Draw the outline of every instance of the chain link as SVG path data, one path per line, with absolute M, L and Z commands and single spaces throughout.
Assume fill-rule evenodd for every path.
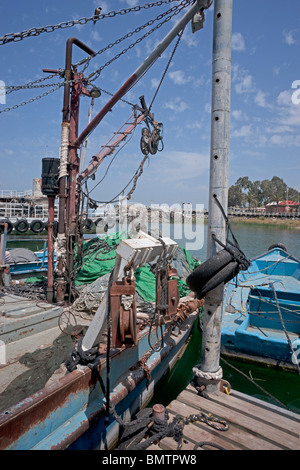
M 141 26 L 138 27 L 134 30 L 129 32 L 124 36 L 118 39 L 114 42 L 107 45 L 105 48 L 101 49 L 94 55 L 84 59 L 80 62 L 76 64 L 76 66 L 83 65 L 85 62 L 85 65 L 82 72 L 87 68 L 91 60 L 98 55 L 99 55 L 124 41 L 126 39 L 133 36 L 134 34 L 138 33 L 147 27 L 152 25 L 155 21 L 159 21 L 169 14 L 173 13 L 175 11 L 183 5 L 185 6 L 192 1 L 187 2 L 185 1 L 180 4 L 175 6 L 163 13 L 159 15 L 154 19 L 150 20 Z M 132 44 L 128 47 L 130 48 L 134 47 L 135 43 Z M 141 39 L 142 40 L 144 39 L 144 35 Z M 120 55 L 123 55 L 123 50 L 122 52 Z M 181 11 L 182 7 L 180 10 Z M 128 48 L 126 51 L 127 52 Z
M 12 110 L 16 109 L 20 107 L 38 100 L 54 92 L 65 84 L 62 84 L 64 83 L 60 84 L 56 87 L 36 97 L 10 107 L 4 109 L 0 111 L 0 114 Z
M 154 22 L 161 19 L 167 15 L 177 10 L 181 5 L 173 7 L 164 13 L 159 15 L 154 19 L 150 20 L 141 26 L 138 27 L 134 30 L 129 32 L 124 36 L 118 39 L 114 42 L 109 44 L 104 48 L 95 53 L 95 55 L 89 57 L 82 60 L 73 66 L 76 68 L 81 65 L 85 64 L 81 72 L 82 73 L 87 69 L 89 65 L 91 60 L 98 55 L 102 54 L 116 45 L 120 44 L 121 42 L 146 28 L 147 26 L 151 26 Z M 38 84 L 50 78 L 53 78 L 54 75 L 60 74 L 63 76 L 64 70 L 60 69 L 57 74 L 48 75 L 48 76 L 32 82 L 30 82 L 24 85 L 14 86 L 0 87 L 0 89 L 6 89 L 6 94 L 10 94 L 14 91 L 25 89 L 42 88 L 53 86 L 57 86 L 59 83 L 55 83 L 39 85 Z M 103 68 L 110 64 L 114 60 L 115 60 L 125 53 L 123 50 L 118 56 L 112 59 L 106 64 Z M 130 48 L 134 47 L 135 44 L 129 46 L 126 51 Z M 144 38 L 144 35 L 140 40 L 141 42 Z M 72 83 L 71 79 L 68 83 Z M 93 79 L 94 81 L 97 77 Z
M 124 15 L 133 12 L 138 12 L 143 9 L 147 9 L 153 7 L 160 6 L 165 3 L 168 4 L 178 0 L 161 0 L 151 3 L 147 3 L 143 5 L 138 5 L 134 7 L 130 8 L 122 9 L 118 11 L 111 11 L 107 13 L 103 14 L 95 15 L 87 18 L 85 17 L 78 20 L 71 20 L 54 25 L 48 25 L 43 27 L 33 28 L 17 33 L 8 33 L 1 37 L 0 38 L 0 45 L 6 44 L 10 42 L 17 42 L 22 40 L 25 38 L 33 36 L 38 36 L 43 33 L 50 33 L 55 31 L 58 29 L 62 29 L 72 27 L 76 25 L 84 25 L 92 20 L 95 23 L 100 20 L 107 18 L 111 18 L 120 15 Z
M 85 82 L 92 82 L 98 78 L 103 70 L 105 68 L 115 61 L 158 29 L 164 24 L 171 20 L 172 17 L 179 14 L 182 10 L 192 3 L 193 0 L 183 0 L 180 4 L 173 7 L 167 11 L 157 16 L 154 20 L 150 20 L 146 23 L 113 43 L 109 44 L 106 48 L 100 50 L 93 56 L 84 60 L 87 62 L 83 70 L 87 68 L 92 57 L 101 53 L 112 47 L 128 37 L 150 25 L 155 21 L 165 18 L 164 20 L 159 23 L 153 28 L 147 32 L 133 43 L 116 55 L 98 69 L 85 78 Z M 52 89 L 34 98 L 4 109 L 0 111 L 0 114 L 12 110 L 14 110 L 20 107 L 38 100 L 52 93 L 65 85 L 67 82 L 62 83 L 40 84 L 43 81 L 53 76 L 54 75 L 49 75 L 49 76 L 39 79 L 33 82 L 29 82 L 28 84 L 14 87 L 7 87 L 7 93 L 23 89 L 46 88 L 44 87 L 55 86 Z M 156 2 L 156 4 L 169 3 L 175 0 L 160 0 L 160 2 Z M 69 83 L 73 83 L 77 80 L 69 80 Z M 149 4 L 148 5 L 153 6 L 153 4 Z M 144 4 L 141 8 L 146 6 Z M 127 9 L 131 11 L 133 9 Z
M 27 89 L 42 88 L 53 86 L 53 87 L 58 86 L 58 83 L 53 83 L 40 85 L 38 84 L 42 82 L 49 79 L 52 79 L 54 76 L 62 73 L 63 75 L 64 71 L 61 69 L 56 73 L 51 73 L 53 74 L 47 76 L 28 83 L 24 85 L 10 86 L 5 86 L 1 87 L 0 85 L 0 90 L 2 89 L 6 90 L 6 95 L 11 93 L 14 91 L 18 91 L 23 89 Z
M 103 65 L 98 69 L 90 74 L 87 78 L 89 82 L 96 80 L 100 75 L 104 68 L 108 66 L 138 44 L 165 24 L 166 23 L 171 20 L 173 16 L 177 15 L 193 1 L 191 0 L 185 0 L 181 2 L 181 4 L 176 6 L 164 13 L 158 16 L 156 19 L 157 20 L 161 19 L 171 12 L 171 14 L 161 22 L 156 25 L 155 27 L 148 31 L 142 36 L 133 43 L 131 43 L 128 47 L 124 49 Z

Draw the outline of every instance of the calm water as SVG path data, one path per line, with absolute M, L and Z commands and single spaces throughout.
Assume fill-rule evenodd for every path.
M 244 225 L 241 223 L 232 223 L 231 226 L 234 234 L 241 248 L 249 259 L 256 257 L 268 250 L 269 246 L 275 243 L 283 243 L 291 254 L 300 260 L 300 229 L 285 229 L 270 225 L 266 226 L 262 225 Z M 181 228 L 176 224 L 169 226 L 163 224 L 161 228 L 163 232 L 175 239 L 179 244 L 187 248 L 193 256 L 203 262 L 206 258 L 207 230 L 207 224 L 202 224 L 193 224 L 191 229 L 185 227 Z M 190 245 L 190 249 L 187 245 Z
M 300 260 L 300 231 L 296 229 L 285 229 L 269 226 L 232 224 L 232 228 L 241 248 L 250 259 L 259 255 L 266 251 L 271 244 L 283 243 L 291 254 Z M 300 412 L 300 376 L 296 373 L 289 373 L 275 370 L 270 368 L 247 364 L 236 360 L 229 360 L 230 364 L 245 374 L 251 379 L 255 380 L 257 384 L 282 403 L 294 411 Z M 180 393 L 193 378 L 192 367 L 201 362 L 201 333 L 195 326 L 191 340 L 184 355 L 169 374 L 165 377 L 155 396 L 155 403 L 161 402 L 166 405 Z M 176 225 L 167 226 L 163 224 L 161 228 L 164 236 L 171 236 L 182 246 L 186 247 L 192 255 L 200 260 L 205 262 L 206 256 L 207 225 L 194 224 L 189 227 L 183 228 Z M 243 376 L 224 363 L 221 363 L 223 370 L 224 379 L 228 380 L 232 388 L 256 397 L 265 399 L 273 403 L 278 404 L 260 390 Z M 44 241 L 34 241 L 32 236 L 30 246 L 18 242 L 10 243 L 8 247 L 25 246 L 33 250 L 43 249 Z

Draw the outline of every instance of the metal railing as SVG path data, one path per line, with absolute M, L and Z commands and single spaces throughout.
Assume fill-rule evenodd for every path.
M 32 206 L 28 204 L 14 203 L 6 203 L 0 202 L 0 218 L 5 218 L 12 219 L 18 218 L 35 219 L 48 219 L 48 205 L 38 205 Z M 55 217 L 57 217 L 57 209 L 55 206 L 54 212 Z
M 31 190 L 26 190 L 19 192 L 21 191 L 13 190 L 0 190 L 0 198 L 15 198 L 13 197 L 19 198 L 28 196 L 32 196 L 33 191 Z

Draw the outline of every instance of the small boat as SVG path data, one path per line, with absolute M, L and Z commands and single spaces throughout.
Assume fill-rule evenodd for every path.
M 48 254 L 46 245 L 45 241 L 44 249 L 39 251 L 33 251 L 26 248 L 15 248 L 8 251 L 7 254 L 10 270 L 10 274 L 13 280 L 27 279 L 30 276 L 34 276 L 47 275 L 48 265 Z
M 251 260 L 251 264 L 247 270 L 239 273 L 236 278 L 225 286 L 222 319 L 221 352 L 228 355 L 291 369 L 299 369 L 300 359 L 300 261 L 293 257 L 282 244 L 270 246 L 267 252 Z

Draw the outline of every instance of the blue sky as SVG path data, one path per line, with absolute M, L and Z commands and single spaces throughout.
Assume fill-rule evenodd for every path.
M 279 176 L 290 186 L 299 190 L 300 106 L 292 97 L 300 98 L 292 84 L 300 78 L 300 0 L 289 0 L 283 4 L 278 0 L 234 0 L 233 18 L 230 165 L 230 186 L 241 176 L 247 176 L 254 181 Z M 211 77 L 213 19 L 212 8 L 206 12 L 205 28 L 193 35 L 188 25 L 169 69 L 152 107 L 155 118 L 164 124 L 164 150 L 151 157 L 137 185 L 133 201 L 145 204 L 158 203 L 170 204 L 185 202 L 207 205 L 209 180 Z M 1 137 L 0 154 L 0 189 L 31 189 L 33 178 L 41 177 L 42 157 L 59 156 L 63 88 L 34 102 L 0 114 Z M 42 68 L 64 68 L 66 40 L 73 35 L 97 51 L 180 2 L 168 4 L 106 19 L 93 23 L 54 31 L 0 46 L 1 73 L 0 78 L 8 86 L 25 84 L 43 77 Z M 101 6 L 103 12 L 141 5 L 147 2 L 131 0 L 104 1 L 98 0 L 29 1 L 12 0 L 0 3 L 0 35 L 92 16 L 96 6 Z M 150 53 L 160 39 L 166 35 L 179 17 L 175 17 L 104 69 L 94 84 L 114 94 Z M 91 194 L 96 200 L 110 200 L 128 183 L 143 157 L 140 150 L 140 126 L 130 141 L 117 155 L 106 178 Z M 120 102 L 89 137 L 85 163 L 89 161 L 124 123 L 131 114 L 131 106 Z M 149 71 L 125 97 L 130 103 L 139 103 L 139 96 L 144 95 L 149 106 L 175 44 L 174 41 Z M 144 34 L 144 30 L 93 59 L 85 73 L 90 74 Z M 15 91 L 6 96 L 6 104 L 0 104 L 0 111 L 44 93 L 48 88 Z M 80 112 L 80 131 L 87 125 L 90 100 L 82 96 Z M 99 167 L 95 181 L 89 182 L 89 190 L 101 179 L 110 160 Z M 110 97 L 104 93 L 95 103 L 93 117 Z M 75 47 L 73 58 L 76 63 L 86 55 Z M 57 83 L 62 81 L 55 77 L 42 83 Z

